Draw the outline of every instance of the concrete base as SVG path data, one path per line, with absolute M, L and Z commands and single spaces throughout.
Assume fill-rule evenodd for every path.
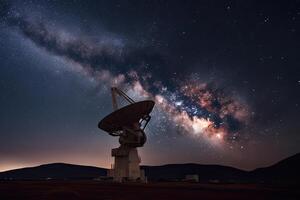
M 122 145 L 118 148 L 112 149 L 112 156 L 115 157 L 115 162 L 113 167 L 110 171 L 108 175 L 113 177 L 114 181 L 118 182 L 129 181 L 140 181 L 144 182 L 145 180 L 144 172 L 140 169 L 139 165 L 141 161 L 140 157 L 138 156 L 138 152 L 136 148 L 124 146 Z

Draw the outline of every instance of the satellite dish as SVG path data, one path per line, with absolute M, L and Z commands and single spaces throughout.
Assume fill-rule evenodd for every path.
M 146 135 L 144 130 L 151 118 L 150 114 L 154 106 L 155 102 L 151 100 L 148 100 L 137 102 L 133 100 L 122 91 L 117 88 L 111 88 L 112 98 L 112 102 L 114 111 L 110 114 L 105 117 L 98 123 L 98 127 L 113 136 L 118 136 L 119 138 L 120 147 L 112 149 L 112 156 L 115 157 L 115 162 L 114 166 L 109 172 L 109 176 L 113 177 L 115 181 L 121 182 L 125 180 L 129 180 L 131 181 L 138 180 L 142 180 L 145 178 L 143 174 L 140 169 L 139 164 L 141 161 L 136 148 L 138 147 L 142 147 L 146 141 Z M 118 109 L 117 98 L 116 100 L 117 95 L 123 97 L 130 104 L 126 106 Z
M 98 127 L 103 130 L 109 133 L 109 134 L 113 134 L 123 130 L 123 127 L 125 127 L 129 125 L 138 123 L 142 120 L 147 118 L 152 110 L 154 106 L 154 101 L 150 100 L 146 100 L 144 101 L 136 102 L 119 109 L 115 111 L 108 115 L 99 122 Z

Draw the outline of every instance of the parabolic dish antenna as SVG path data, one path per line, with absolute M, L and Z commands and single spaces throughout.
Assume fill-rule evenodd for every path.
M 135 102 L 122 91 L 117 88 L 111 88 L 112 98 L 112 102 L 114 111 L 110 114 L 105 117 L 99 122 L 98 127 L 113 136 L 119 136 L 120 147 L 112 149 L 112 156 L 115 157 L 115 162 L 112 168 L 109 172 L 108 176 L 112 176 L 114 180 L 118 182 L 122 182 L 127 180 L 132 181 L 145 181 L 145 176 L 143 170 L 140 169 L 139 164 L 141 161 L 140 157 L 138 156 L 137 147 L 142 147 L 146 141 L 146 136 L 144 130 L 151 118 L 149 114 L 150 114 L 154 106 L 155 102 L 151 100 L 147 100 L 138 102 Z M 122 97 L 130 104 L 126 106 L 118 109 L 117 99 L 117 95 Z
M 147 118 L 152 110 L 154 106 L 154 101 L 150 100 L 146 100 L 144 101 L 136 102 L 119 109 L 115 111 L 108 115 L 99 122 L 98 127 L 103 130 L 109 133 L 116 133 L 114 132 L 122 131 L 124 126 L 125 127 L 136 123 L 138 123 L 143 119 Z

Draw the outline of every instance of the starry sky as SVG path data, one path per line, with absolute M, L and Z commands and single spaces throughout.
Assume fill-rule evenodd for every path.
M 146 129 L 148 140 L 144 147 L 139 149 L 143 165 L 158 165 L 172 163 L 193 163 L 226 165 L 248 170 L 270 165 L 284 158 L 300 151 L 300 125 L 299 121 L 300 105 L 300 33 L 300 0 L 282 1 L 166 1 L 159 0 L 129 1 L 86 1 L 82 0 L 58 1 L 53 0 L 45 1 L 6 1 L 0 0 L 0 171 L 46 163 L 59 162 L 109 167 L 113 160 L 110 156 L 110 149 L 119 146 L 117 138 L 110 136 L 97 128 L 98 122 L 112 111 L 110 87 L 114 86 L 120 88 L 136 101 L 150 99 L 156 102 L 151 121 Z M 121 105 L 126 105 L 124 101 L 120 101 Z

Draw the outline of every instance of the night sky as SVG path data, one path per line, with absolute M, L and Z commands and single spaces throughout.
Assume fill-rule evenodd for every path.
M 117 86 L 135 100 L 152 99 L 156 101 L 151 120 L 146 130 L 148 140 L 144 147 L 139 149 L 143 165 L 158 165 L 170 163 L 194 163 L 227 165 L 247 170 L 270 165 L 288 156 L 300 152 L 300 19 L 300 1 L 150 1 L 81 1 L 77 0 L 69 1 L 19 1 L 0 1 L 0 171 L 16 168 L 54 162 L 60 162 L 109 167 L 113 160 L 110 156 L 110 149 L 119 146 L 118 139 L 110 136 L 97 128 L 98 122 L 112 111 L 110 87 Z

